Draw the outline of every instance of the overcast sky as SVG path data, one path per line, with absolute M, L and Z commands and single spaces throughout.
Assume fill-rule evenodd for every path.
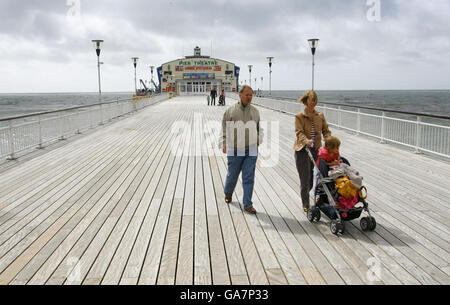
M 0 0 L 0 92 L 93 92 L 98 90 L 96 56 L 91 39 L 105 39 L 102 51 L 102 89 L 106 92 L 134 90 L 133 68 L 130 57 L 139 56 L 138 78 L 150 79 L 150 65 L 157 65 L 192 54 L 196 45 L 201 46 L 203 55 L 211 55 L 211 44 L 213 57 L 231 61 L 241 67 L 241 79 L 248 79 L 248 64 L 254 65 L 252 76 L 258 78 L 257 87 L 261 86 L 260 77 L 264 76 L 264 88 L 268 90 L 268 71 L 267 56 L 274 56 L 272 90 L 305 90 L 311 85 L 311 54 L 307 38 L 321 38 L 316 57 L 316 90 L 387 89 L 450 89 L 450 1 L 444 0 L 264 0 L 88 0 Z

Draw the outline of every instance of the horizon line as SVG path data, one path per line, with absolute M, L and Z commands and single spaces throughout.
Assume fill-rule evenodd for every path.
M 322 89 L 314 90 L 318 92 L 323 91 L 450 91 L 450 88 L 446 89 L 429 89 L 423 88 L 421 89 Z M 66 94 L 75 93 L 98 94 L 98 92 L 92 91 L 57 91 L 53 92 L 44 91 L 40 92 L 0 92 L 0 94 Z M 122 93 L 126 94 L 131 93 L 132 95 L 135 91 L 108 91 L 106 92 L 102 92 L 102 94 L 107 94 Z M 306 91 L 311 89 L 272 89 L 272 91 Z M 261 90 L 264 92 L 269 92 L 269 90 Z M 258 90 L 257 87 L 253 89 Z

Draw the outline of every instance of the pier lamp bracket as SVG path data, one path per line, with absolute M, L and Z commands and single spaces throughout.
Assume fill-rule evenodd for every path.
M 134 57 L 132 58 L 135 69 L 137 67 L 137 63 L 139 59 L 138 57 Z
M 269 68 L 273 67 L 272 66 L 272 62 L 274 58 L 275 57 L 267 57 L 267 59 L 269 64 Z
M 315 55 L 316 50 L 318 46 L 319 39 L 310 39 L 308 40 L 311 48 L 312 54 L 313 55 Z
M 97 54 L 98 58 L 100 56 L 102 43 L 105 41 L 102 40 L 92 40 L 93 44 L 94 42 L 94 46 L 96 49 Z

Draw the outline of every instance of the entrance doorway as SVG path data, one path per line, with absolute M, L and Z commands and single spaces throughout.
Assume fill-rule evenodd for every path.
M 206 92 L 206 89 L 205 82 L 192 82 L 192 93 L 197 94 L 201 94 Z
M 214 80 L 204 80 L 206 81 L 198 80 L 181 80 L 177 82 L 177 90 L 178 94 L 183 95 L 202 95 L 209 94 L 212 89 L 215 88 L 220 95 L 220 90 L 222 89 L 222 85 L 220 81 Z
M 208 86 L 207 82 L 203 81 L 182 81 L 178 83 L 179 93 L 183 95 L 202 95 L 207 93 L 205 92 L 209 92 L 208 90 Z M 209 89 L 211 86 L 209 82 L 209 84 Z

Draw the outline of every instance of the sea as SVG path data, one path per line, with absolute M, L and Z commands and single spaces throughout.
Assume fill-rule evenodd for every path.
M 317 91 L 320 102 L 324 102 L 360 106 L 380 108 L 388 110 L 410 112 L 450 117 L 450 90 L 363 90 L 358 91 Z M 34 94 L 30 93 L 24 94 L 0 94 L 0 119 L 7 118 L 33 113 L 49 111 L 85 105 L 95 104 L 99 102 L 98 93 L 42 93 Z M 272 97 L 284 98 L 288 101 L 295 101 L 304 94 L 304 91 L 272 90 Z M 116 92 L 114 93 L 103 93 L 102 98 L 104 102 L 130 98 L 133 92 Z M 269 92 L 263 92 L 266 96 Z
M 91 105 L 99 103 L 99 94 L 98 93 L 30 93 L 22 94 L 18 93 L 8 94 L 4 94 L 0 93 L 0 119 L 13 117 L 35 113 L 51 111 L 79 106 Z M 124 99 L 131 98 L 133 94 L 132 92 L 119 92 L 115 93 L 102 93 L 102 101 L 104 102 L 113 101 L 118 99 Z
M 399 111 L 433 115 L 444 116 L 450 116 L 450 90 L 361 90 L 359 91 L 317 91 L 319 102 L 329 103 L 344 104 L 348 105 L 379 108 L 387 110 Z M 272 91 L 272 96 L 279 97 L 283 97 L 287 99 L 296 100 L 304 94 L 304 91 Z

